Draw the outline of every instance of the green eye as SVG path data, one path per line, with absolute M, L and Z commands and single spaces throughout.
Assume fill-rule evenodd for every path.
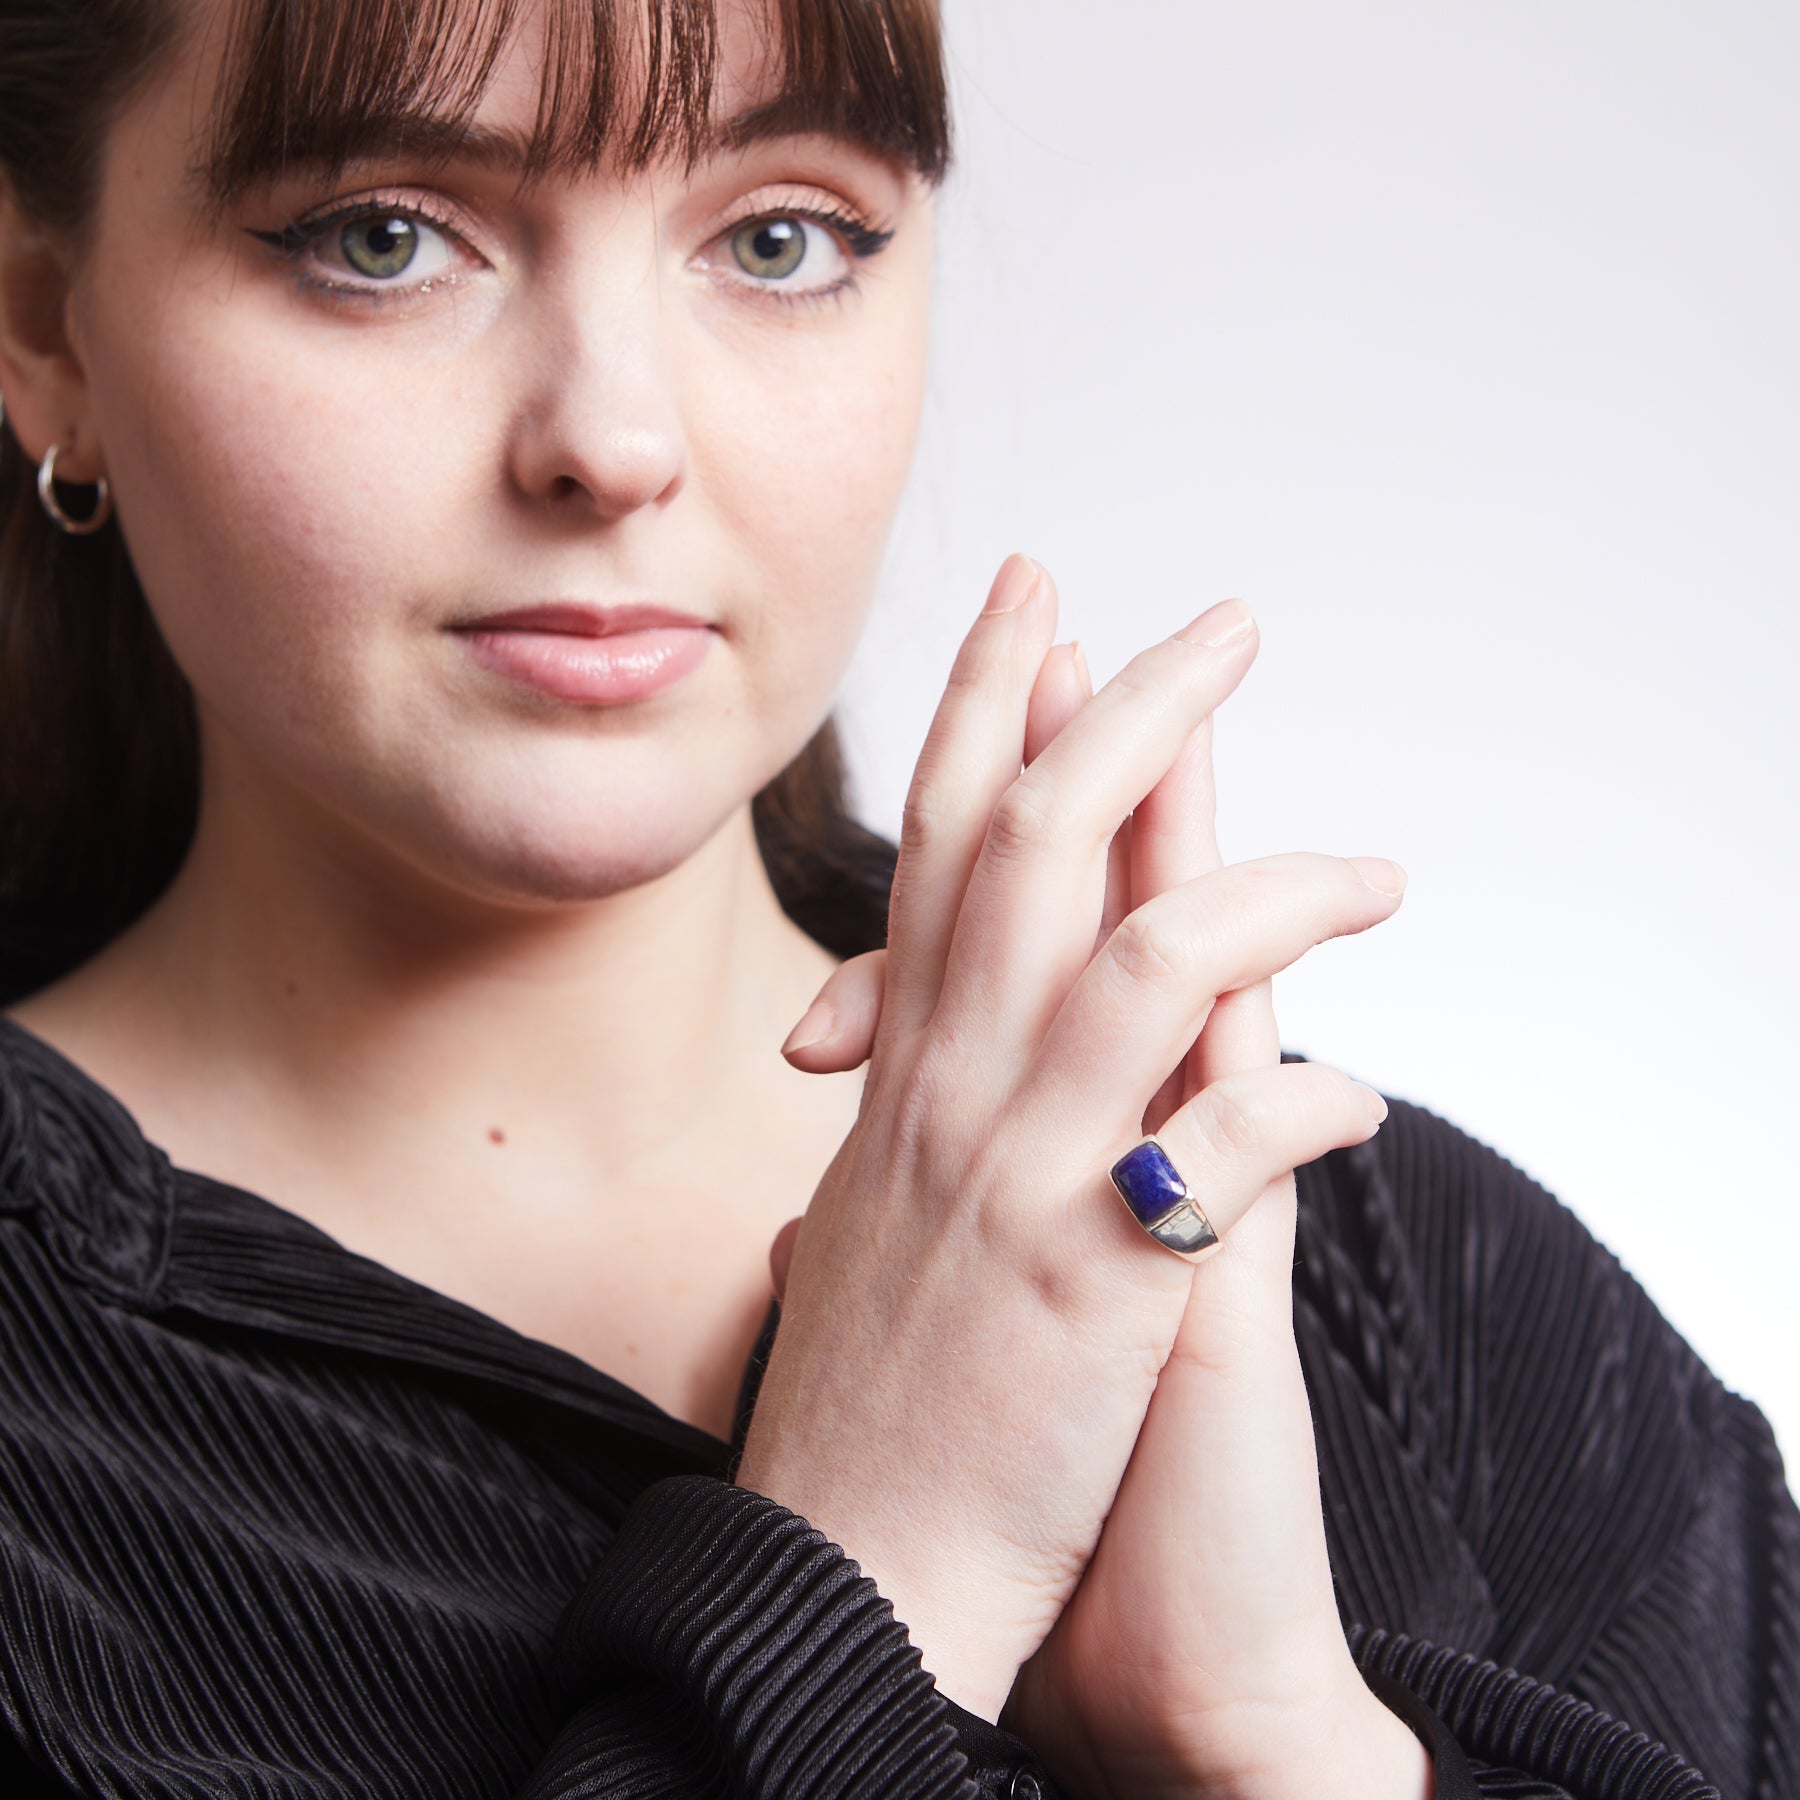
M 415 258 L 419 245 L 419 235 L 416 227 L 405 217 L 371 214 L 353 221 L 342 230 L 340 242 L 346 261 L 358 273 L 371 278 L 390 278 L 404 272 Z
M 779 280 L 793 274 L 805 259 L 808 247 L 807 227 L 798 219 L 775 218 L 748 222 L 732 235 L 732 248 L 736 261 L 745 272 L 762 280 Z

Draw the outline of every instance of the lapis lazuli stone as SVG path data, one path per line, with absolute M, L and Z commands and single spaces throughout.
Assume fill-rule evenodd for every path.
M 1112 1179 L 1136 1218 L 1147 1227 L 1163 1218 L 1187 1197 L 1187 1190 L 1162 1148 L 1153 1141 L 1145 1141 L 1135 1147 L 1112 1166 Z

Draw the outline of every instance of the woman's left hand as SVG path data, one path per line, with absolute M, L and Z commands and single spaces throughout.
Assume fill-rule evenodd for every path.
M 1001 1721 L 1029 1742 L 1062 1784 L 1085 1800 L 1221 1797 L 1285 1800 L 1330 1793 L 1339 1800 L 1430 1800 L 1432 1768 L 1420 1740 L 1365 1686 L 1344 1642 L 1328 1564 L 1311 1416 L 1292 1325 L 1291 1280 L 1297 1200 L 1292 1174 L 1277 1181 L 1199 1264 L 1185 1317 L 1090 1566 L 1049 1637 L 1022 1671 Z M 1217 866 L 1210 721 L 1114 842 L 1103 936 L 1131 907 Z M 1280 1060 L 1268 986 L 1226 995 L 1144 1121 L 1154 1131 L 1191 1095 L 1223 1076 Z M 835 1018 L 831 1032 L 789 1058 L 818 1070 L 855 1067 L 866 1053 L 880 1005 L 881 953 L 843 965 L 822 994 Z M 1030 761 L 1092 694 L 1082 659 L 1061 646 L 1047 657 L 1032 707 L 1024 760 Z M 778 1286 L 791 1235 L 774 1252 Z

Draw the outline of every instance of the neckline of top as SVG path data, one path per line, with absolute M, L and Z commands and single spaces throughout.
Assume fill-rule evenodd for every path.
M 584 1390 L 619 1421 L 647 1430 L 704 1466 L 727 1448 L 724 1440 L 669 1413 L 627 1382 L 347 1247 L 328 1232 L 253 1190 L 177 1165 L 146 1134 L 124 1102 L 71 1057 L 24 1023 L 0 1011 L 0 1176 L 8 1159 L 7 1126 L 26 1140 L 12 1149 L 34 1187 L 79 1231 L 82 1243 L 62 1232 L 65 1257 L 129 1304 L 156 1306 L 159 1294 L 183 1307 L 242 1322 L 274 1323 L 286 1316 L 306 1335 L 402 1355 L 406 1347 L 373 1319 L 365 1329 L 346 1324 L 340 1303 L 345 1277 L 360 1270 L 371 1303 L 405 1298 L 443 1318 L 452 1340 L 421 1347 L 423 1360 L 476 1372 L 471 1364 L 490 1360 L 533 1388 L 562 1399 Z M 99 1144 L 98 1168 L 63 1144 L 45 1145 L 29 1105 L 7 1104 L 5 1066 L 10 1057 L 54 1095 L 89 1139 Z M 260 1276 L 273 1232 L 303 1259 L 275 1294 L 265 1294 Z M 184 1250 L 173 1294 L 166 1293 L 177 1194 L 197 1211 L 193 1224 L 179 1232 Z M 260 1254 L 249 1259 L 228 1249 L 218 1259 L 207 1252 L 219 1231 L 256 1233 Z M 104 1174 L 110 1197 L 86 1176 Z

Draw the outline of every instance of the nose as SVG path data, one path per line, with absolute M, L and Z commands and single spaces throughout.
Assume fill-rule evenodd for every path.
M 614 521 L 673 499 L 686 479 L 689 451 L 673 360 L 655 282 L 647 282 L 634 293 L 588 294 L 580 303 L 546 308 L 530 329 L 529 372 L 513 416 L 508 456 L 513 483 L 526 499 L 566 515 L 583 514 Z

